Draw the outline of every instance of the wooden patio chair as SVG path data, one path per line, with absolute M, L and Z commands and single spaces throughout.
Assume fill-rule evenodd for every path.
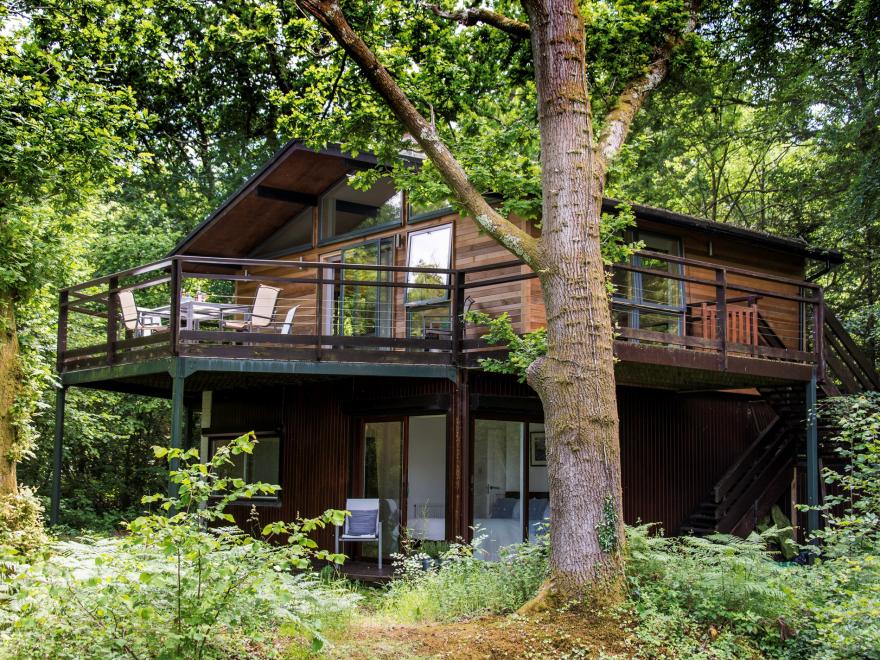
M 280 289 L 260 284 L 257 290 L 252 308 L 245 315 L 245 320 L 222 320 L 222 327 L 234 330 L 251 332 L 257 329 L 270 327 L 275 315 L 276 305 Z
M 741 344 L 755 346 L 759 345 L 758 314 L 757 304 L 747 305 L 727 305 L 727 341 L 732 344 Z M 707 339 L 717 339 L 717 307 L 711 303 L 701 303 L 701 312 L 703 337 Z
M 151 310 L 138 308 L 132 290 L 124 289 L 116 293 L 120 309 L 124 327 L 136 337 L 150 336 L 154 332 L 168 331 L 168 326 L 161 325 L 161 319 L 157 316 L 149 314 Z
M 382 525 L 380 519 L 380 499 L 366 499 L 346 499 L 346 509 L 351 515 L 346 517 L 341 534 L 339 525 L 335 527 L 335 553 L 338 554 L 340 550 L 340 543 L 351 542 L 377 542 L 378 569 L 382 570 Z

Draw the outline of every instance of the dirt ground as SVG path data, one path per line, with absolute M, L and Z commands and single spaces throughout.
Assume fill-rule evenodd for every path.
M 353 658 L 358 660 L 420 658 L 457 658 L 480 659 L 513 658 L 536 659 L 572 659 L 610 657 L 628 658 L 633 655 L 633 649 L 627 642 L 625 623 L 609 616 L 600 617 L 590 612 L 561 612 L 555 611 L 526 618 L 518 615 L 486 617 L 450 624 L 401 625 L 365 618 L 354 626 L 345 642 L 336 644 L 329 654 L 333 658 Z

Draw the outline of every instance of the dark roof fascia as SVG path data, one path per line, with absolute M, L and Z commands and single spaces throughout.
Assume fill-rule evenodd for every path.
M 737 226 L 670 211 L 664 209 L 626 202 L 606 197 L 603 201 L 603 212 L 615 212 L 620 205 L 626 203 L 631 207 L 637 218 L 656 221 L 664 224 L 696 229 L 704 232 L 751 241 L 757 240 L 765 244 L 790 253 L 794 253 L 807 258 L 836 265 L 843 263 L 844 257 L 839 251 L 814 247 L 802 240 L 778 236 L 759 231 L 742 228 Z
M 205 229 L 217 220 L 272 172 L 291 154 L 297 151 L 302 151 L 349 160 L 354 164 L 369 168 L 387 166 L 386 162 L 381 164 L 374 154 L 367 152 L 363 152 L 355 156 L 342 151 L 339 145 L 331 144 L 319 150 L 309 148 L 300 140 L 291 140 L 282 147 L 256 172 L 243 183 L 230 195 L 207 217 L 179 242 L 167 256 L 173 256 L 178 254 L 183 250 Z M 413 156 L 401 155 L 401 159 L 414 166 L 421 164 L 422 160 Z

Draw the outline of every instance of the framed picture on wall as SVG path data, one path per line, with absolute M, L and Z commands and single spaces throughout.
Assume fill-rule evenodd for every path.
M 530 466 L 547 466 L 545 434 L 544 431 L 535 431 L 530 433 L 530 441 L 529 445 L 530 449 L 529 455 L 530 457 Z

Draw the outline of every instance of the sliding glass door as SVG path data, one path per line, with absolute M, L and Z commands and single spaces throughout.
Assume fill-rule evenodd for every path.
M 472 503 L 474 538 L 480 540 L 484 559 L 499 560 L 502 548 L 528 540 L 533 541 L 546 531 L 549 520 L 549 492 L 546 449 L 543 424 L 516 420 L 476 419 L 473 428 L 473 458 Z
M 363 498 L 379 498 L 383 541 L 383 555 L 388 555 L 399 550 L 399 532 L 401 520 L 404 437 L 404 424 L 402 420 L 368 421 L 363 424 Z M 375 557 L 375 544 L 365 544 L 363 555 Z
M 363 497 L 379 499 L 383 538 L 383 554 L 386 556 L 399 550 L 401 529 L 407 526 L 410 537 L 420 541 L 437 541 L 446 539 L 446 507 L 447 487 L 446 472 L 447 418 L 445 414 L 402 417 L 393 419 L 367 420 L 363 423 L 362 467 Z M 375 545 L 365 544 L 362 555 L 375 558 Z

